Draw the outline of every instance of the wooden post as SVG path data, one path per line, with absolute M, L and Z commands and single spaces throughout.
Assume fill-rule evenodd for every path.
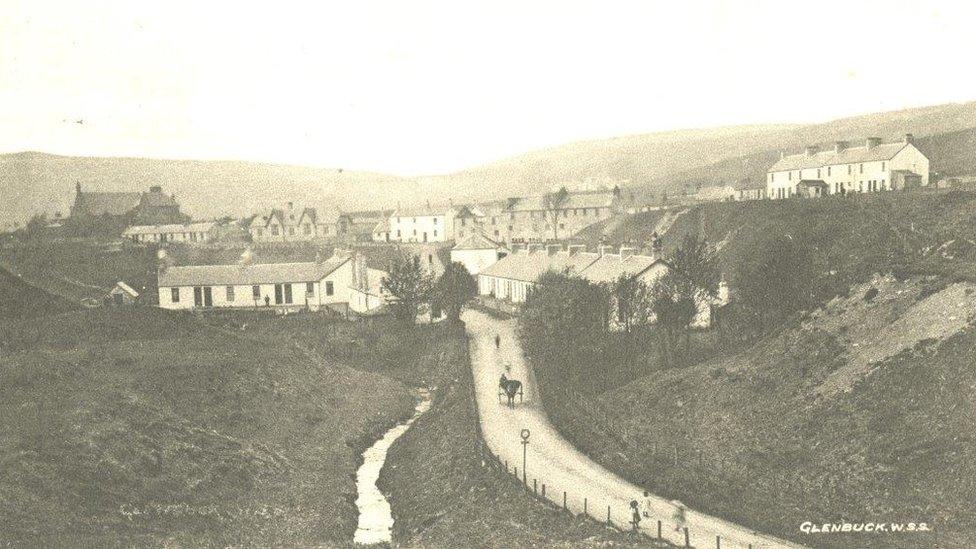
M 537 486 L 537 479 L 533 479 L 533 491 L 536 495 L 538 493 Z
M 518 469 L 516 465 L 514 468 L 514 475 L 517 479 L 518 477 Z
M 544 482 L 542 485 L 542 496 L 545 497 L 546 495 L 546 485 Z
M 689 532 L 687 527 L 683 527 L 685 542 L 685 547 L 690 547 L 690 539 Z
M 721 539 L 719 535 L 717 535 L 716 538 L 716 549 L 721 549 Z
M 612 526 L 611 515 L 611 509 L 610 505 L 608 505 L 607 510 L 607 524 L 610 526 Z
M 567 501 L 567 492 L 565 491 L 564 490 L 563 505 L 564 510 L 568 510 Z
M 588 516 L 588 498 L 585 497 L 584 500 L 584 515 Z
M 678 451 L 676 442 L 673 446 L 673 456 L 674 466 L 677 467 L 678 463 Z

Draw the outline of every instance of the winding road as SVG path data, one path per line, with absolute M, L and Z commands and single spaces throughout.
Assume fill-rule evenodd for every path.
M 614 524 L 627 529 L 630 519 L 629 501 L 643 501 L 643 489 L 626 481 L 590 459 L 561 437 L 549 422 L 541 405 L 533 372 L 526 363 L 516 337 L 514 320 L 497 320 L 481 312 L 469 310 L 463 316 L 468 334 L 478 410 L 484 438 L 491 450 L 511 467 L 518 467 L 521 477 L 523 454 L 520 433 L 523 428 L 531 430 L 526 459 L 527 484 L 531 490 L 535 479 L 540 494 L 544 483 L 547 497 L 559 505 L 563 504 L 564 491 L 568 508 L 578 514 L 586 510 L 592 516 L 605 521 L 608 515 Z M 688 509 L 685 522 L 692 547 L 715 548 L 719 536 L 722 548 L 741 547 L 766 548 L 803 546 L 758 533 L 727 521 Z M 657 520 L 663 523 L 662 536 L 675 545 L 684 546 L 684 532 L 676 529 L 672 518 L 675 508 L 668 500 L 651 495 L 649 510 L 643 502 L 641 510 L 651 514 L 640 523 L 642 528 L 648 535 L 657 536 Z M 498 402 L 498 380 L 506 364 L 511 366 L 511 376 L 523 382 L 524 401 L 512 409 Z M 495 348 L 495 335 L 500 336 L 500 349 Z

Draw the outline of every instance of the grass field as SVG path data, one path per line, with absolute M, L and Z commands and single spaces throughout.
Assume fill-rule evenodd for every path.
M 413 400 L 400 382 L 355 368 L 356 362 L 313 360 L 294 347 L 272 344 L 256 330 L 241 336 L 196 323 L 192 318 L 151 310 L 70 312 L 24 321 L 12 330 L 6 324 L 0 345 L 4 361 L 0 376 L 0 432 L 0 540 L 18 546 L 137 546 L 165 544 L 187 546 L 346 544 L 352 537 L 356 522 L 354 474 L 360 451 L 384 430 L 412 412 Z
M 77 306 L 60 297 L 48 293 L 25 282 L 19 277 L 0 267 L 0 322 L 13 319 L 20 319 L 67 311 L 74 310 Z

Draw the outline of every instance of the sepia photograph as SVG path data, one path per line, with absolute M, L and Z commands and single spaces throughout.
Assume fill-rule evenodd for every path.
M 976 3 L 960 0 L 582 0 L 142 1 L 0 0 L 0 549 L 446 548 L 948 549 L 976 547 L 976 70 Z

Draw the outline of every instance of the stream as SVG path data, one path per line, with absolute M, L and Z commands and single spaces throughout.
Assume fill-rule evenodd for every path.
M 430 392 L 425 389 L 419 389 L 420 398 L 415 408 L 415 412 L 410 419 L 388 430 L 382 437 L 363 453 L 363 462 L 357 471 L 356 477 L 357 493 L 356 505 L 359 511 L 358 526 L 354 536 L 354 542 L 360 544 L 372 544 L 391 541 L 393 520 L 389 503 L 376 484 L 390 447 L 396 439 L 403 435 L 414 421 L 430 408 L 432 400 Z

